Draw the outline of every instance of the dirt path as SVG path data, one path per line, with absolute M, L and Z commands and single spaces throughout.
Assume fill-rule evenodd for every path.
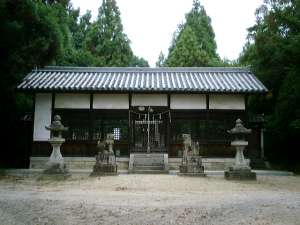
M 300 177 L 259 177 L 257 182 L 237 182 L 227 181 L 220 177 L 198 178 L 179 177 L 175 175 L 120 175 L 116 177 L 89 178 L 85 177 L 74 177 L 66 181 L 36 181 L 33 177 L 20 180 L 13 178 L 0 180 L 0 224 L 6 225 L 13 224 L 135 224 L 205 224 L 209 225 L 218 224 L 226 225 L 257 224 L 263 225 L 272 224 L 300 224 Z

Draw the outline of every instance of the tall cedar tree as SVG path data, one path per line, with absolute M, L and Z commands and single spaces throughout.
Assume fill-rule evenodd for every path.
M 0 67 L 1 68 L 0 95 L 2 105 L 0 110 L 2 121 L 2 129 L 5 131 L 2 137 L 4 146 L 9 146 L 10 151 L 6 151 L 0 160 L 0 167 L 5 166 L 4 160 L 9 163 L 5 165 L 14 166 L 20 165 L 17 162 L 24 153 L 24 146 L 22 141 L 24 136 L 23 130 L 18 127 L 19 118 L 26 110 L 31 109 L 30 103 L 27 99 L 16 93 L 16 86 L 24 75 L 34 68 L 43 66 L 49 64 L 59 55 L 63 52 L 64 48 L 68 43 L 68 27 L 66 23 L 66 10 L 65 6 L 53 1 L 49 1 L 15 0 L 2 0 L 0 3 L 0 18 L 1 22 L 0 29 L 0 50 L 1 54 Z
M 63 54 L 56 58 L 55 64 L 62 66 L 93 66 L 97 64 L 97 58 L 91 52 L 84 48 L 84 43 L 86 39 L 87 34 L 91 29 L 92 24 L 91 21 L 91 12 L 87 11 L 85 14 L 80 17 L 79 15 L 80 13 L 79 9 L 75 9 L 71 6 L 69 6 L 68 11 L 68 22 L 70 37 L 70 43 L 65 49 Z
M 250 109 L 255 113 L 267 112 L 267 137 L 266 150 L 270 159 L 281 161 L 285 159 L 288 164 L 297 163 L 296 150 L 293 145 L 300 135 L 300 43 L 300 0 L 271 0 L 264 3 L 256 12 L 257 21 L 255 25 L 249 29 L 249 41 L 246 45 L 240 58 L 240 62 L 245 65 L 251 65 L 253 70 L 267 86 L 272 92 L 272 98 L 267 99 L 261 98 L 253 98 L 250 105 Z
M 168 57 L 167 62 L 169 66 L 171 66 L 175 65 L 181 67 L 185 67 L 204 66 L 208 64 L 209 58 L 206 52 L 200 48 L 197 41 L 196 36 L 191 28 L 187 25 L 186 25 L 182 31 L 180 37 L 177 41 L 176 46 L 173 51 L 172 51 Z
M 217 46 L 215 40 L 215 35 L 213 29 L 211 25 L 211 20 L 209 16 L 207 16 L 206 12 L 203 6 L 202 7 L 199 1 L 200 0 L 194 0 L 193 5 L 191 12 L 186 15 L 186 25 L 190 26 L 195 34 L 196 34 L 197 41 L 201 48 L 208 54 L 210 58 L 214 59 L 219 57 L 218 56 L 216 52 Z
M 85 43 L 87 50 L 97 57 L 97 62 L 98 66 L 130 66 L 133 59 L 133 53 L 130 47 L 130 42 L 126 35 L 123 32 L 123 27 L 121 22 L 120 13 L 115 0 L 104 0 L 99 10 L 98 18 L 93 24 L 91 29 L 88 33 Z
M 149 67 L 148 61 L 147 61 L 143 58 L 141 56 L 141 58 L 137 56 L 134 55 L 131 62 L 129 66 L 132 67 Z
M 115 60 L 115 57 L 113 61 L 108 59 L 103 59 L 103 55 L 109 58 L 112 54 L 120 54 L 120 49 L 115 47 L 113 41 L 110 46 L 110 49 L 106 49 L 106 45 L 102 47 L 102 53 L 99 53 L 99 51 L 93 51 L 94 47 L 90 48 L 86 48 L 86 43 L 91 41 L 91 37 L 90 33 L 97 34 L 91 29 L 96 27 L 95 23 L 91 23 L 91 12 L 87 11 L 83 16 L 79 16 L 80 12 L 79 9 L 74 9 L 71 5 L 68 8 L 68 22 L 70 33 L 70 44 L 65 50 L 63 54 L 57 58 L 55 64 L 65 66 L 103 66 L 120 65 L 119 59 Z M 126 51 L 130 53 L 127 58 L 127 61 L 131 60 L 129 64 L 126 62 L 125 66 L 142 67 L 149 67 L 148 62 L 144 59 L 130 54 L 131 49 L 130 49 L 129 44 L 126 48 Z M 101 48 L 98 42 L 93 43 L 89 43 L 92 45 L 98 45 L 97 48 Z M 112 38 L 108 40 L 107 35 L 103 35 L 109 42 Z M 99 11 L 99 13 L 107 13 L 103 10 Z M 99 17 L 103 18 L 103 15 L 99 15 Z M 125 64 L 123 59 L 122 63 L 121 65 Z M 107 26 L 106 25 L 102 23 L 103 26 Z
M 158 59 L 156 63 L 156 67 L 163 67 L 165 63 L 165 59 L 166 61 L 165 56 L 162 51 L 161 51 L 159 55 Z
M 181 66 L 199 66 L 197 65 L 206 66 L 211 66 L 218 65 L 220 62 L 219 57 L 216 52 L 217 46 L 215 40 L 215 35 L 213 29 L 211 25 L 211 19 L 208 17 L 204 8 L 200 3 L 199 0 L 194 0 L 192 9 L 186 16 L 186 22 L 178 26 L 178 29 L 173 36 L 173 40 L 169 49 L 169 53 L 165 63 L 168 66 L 180 66 L 175 62 L 179 62 L 179 60 L 175 60 L 174 57 L 173 51 L 177 51 L 178 57 L 180 53 L 176 50 L 178 42 L 182 42 L 182 34 L 187 31 L 184 29 L 188 26 L 188 30 L 191 29 L 194 35 L 196 42 L 195 47 L 196 47 L 195 51 L 201 52 L 201 54 L 204 58 L 198 62 L 198 58 L 191 59 L 193 63 L 190 62 L 186 64 L 181 63 L 180 67 Z M 195 56 L 199 57 L 199 54 L 195 54 Z M 170 62 L 170 57 L 173 59 Z

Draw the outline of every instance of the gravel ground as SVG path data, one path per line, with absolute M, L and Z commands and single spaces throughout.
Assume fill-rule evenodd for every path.
M 228 181 L 216 176 L 203 178 L 195 177 L 181 177 L 174 175 L 121 175 L 114 177 L 91 178 L 84 176 L 74 176 L 65 181 L 41 180 L 34 178 L 24 178 L 8 177 L 0 179 L 0 224 L 6 225 L 15 224 L 57 224 L 61 225 L 68 224 L 72 225 L 77 224 L 134 224 L 138 225 L 149 224 L 203 224 L 212 225 L 216 224 L 229 225 L 255 224 L 264 225 L 279 225 L 300 224 L 300 177 L 294 176 L 259 176 L 257 181 L 238 182 Z

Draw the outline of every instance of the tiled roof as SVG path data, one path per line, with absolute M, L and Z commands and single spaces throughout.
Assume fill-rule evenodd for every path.
M 193 92 L 197 93 L 218 92 L 222 93 L 226 92 L 233 93 L 263 93 L 267 92 L 267 88 L 246 68 L 209 67 L 156 68 L 144 68 L 136 67 L 132 68 L 124 67 L 102 67 L 98 68 L 94 67 L 47 67 L 43 69 L 34 70 L 26 76 L 18 87 L 19 90 L 36 91 L 72 91 L 115 92 L 184 92 Z

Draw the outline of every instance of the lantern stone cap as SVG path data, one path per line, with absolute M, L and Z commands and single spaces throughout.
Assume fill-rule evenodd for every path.
M 235 127 L 227 131 L 228 133 L 233 134 L 250 134 L 252 130 L 250 129 L 245 128 L 243 125 L 243 123 L 241 119 L 237 119 L 236 122 Z
M 53 123 L 52 121 L 51 125 L 47 126 L 45 126 L 46 129 L 52 131 L 67 131 L 68 129 L 68 127 L 65 127 L 61 122 L 61 117 L 59 115 L 55 115 L 54 118 Z

